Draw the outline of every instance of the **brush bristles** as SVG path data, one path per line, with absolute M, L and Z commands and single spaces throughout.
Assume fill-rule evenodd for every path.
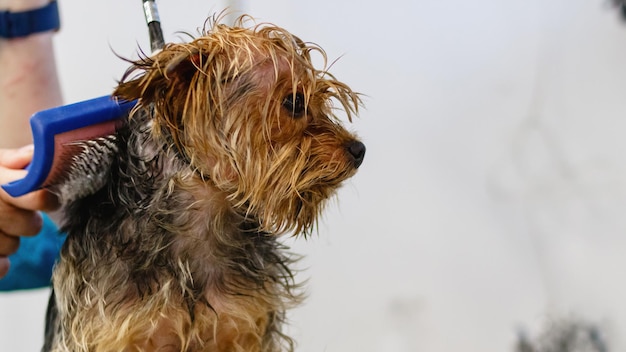
M 115 135 L 108 135 L 92 140 L 76 141 L 66 146 L 75 151 L 70 160 L 66 162 L 67 172 L 63 179 L 57 181 L 54 185 L 50 186 L 50 190 L 57 195 L 62 203 L 67 203 L 94 193 L 104 186 L 108 178 L 111 164 L 118 150 Z

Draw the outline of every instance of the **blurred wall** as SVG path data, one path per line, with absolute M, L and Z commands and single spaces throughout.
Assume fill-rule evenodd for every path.
M 309 278 L 309 300 L 291 314 L 291 332 L 299 342 L 297 351 L 357 351 L 361 352 L 464 351 L 499 352 L 511 350 L 519 330 L 533 334 L 554 317 L 577 316 L 603 326 L 615 351 L 625 348 L 619 332 L 626 331 L 626 285 L 621 281 L 626 267 L 626 138 L 626 64 L 626 27 L 606 0 L 549 0 L 505 1 L 499 0 L 335 1 L 238 0 L 235 6 L 261 20 L 275 23 L 325 48 L 333 63 L 333 74 L 364 94 L 365 107 L 352 126 L 369 147 L 364 165 L 328 209 L 317 235 L 309 240 L 286 240 L 303 255 L 301 279 Z M 65 98 L 68 103 L 109 93 L 127 65 L 113 54 L 134 58 L 138 47 L 149 50 L 140 4 L 121 0 L 97 1 L 60 0 L 64 27 L 56 38 L 57 55 Z M 36 351 L 40 347 L 47 291 L 0 295 L 0 351 Z M 208 15 L 221 11 L 227 3 L 193 0 L 159 1 L 165 36 L 170 40 L 180 40 L 177 31 L 196 33 Z

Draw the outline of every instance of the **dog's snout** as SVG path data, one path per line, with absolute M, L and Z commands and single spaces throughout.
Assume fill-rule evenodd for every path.
M 366 148 L 364 144 L 362 142 L 358 141 L 351 141 L 347 146 L 347 150 L 352 158 L 354 165 L 355 168 L 358 168 L 362 163 L 364 159 Z

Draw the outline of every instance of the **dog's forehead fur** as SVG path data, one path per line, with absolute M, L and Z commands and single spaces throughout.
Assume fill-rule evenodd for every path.
M 201 104 L 203 108 L 210 107 L 213 111 L 222 112 L 228 108 L 224 103 L 229 102 L 228 98 L 245 84 L 252 82 L 256 88 L 265 89 L 265 95 L 275 93 L 286 94 L 285 88 L 304 93 L 307 103 L 312 94 L 324 93 L 326 98 L 337 100 L 341 105 L 349 121 L 358 110 L 359 98 L 348 86 L 338 81 L 326 70 L 327 62 L 326 54 L 322 48 L 312 43 L 305 42 L 282 28 L 269 24 L 259 24 L 252 27 L 243 27 L 244 19 L 237 21 L 242 27 L 231 27 L 215 22 L 203 31 L 201 36 L 188 43 L 169 43 L 158 53 L 152 57 L 135 61 L 124 76 L 115 94 L 127 99 L 141 99 L 146 103 L 168 97 L 184 103 L 184 108 L 181 114 L 193 112 L 191 103 L 205 101 L 189 94 L 193 89 L 193 94 L 201 94 L 208 97 L 210 104 Z M 317 53 L 321 61 L 322 69 L 315 69 L 311 53 Z M 272 86 L 276 88 L 281 87 L 280 91 L 270 91 Z M 282 80 L 284 84 L 276 85 Z

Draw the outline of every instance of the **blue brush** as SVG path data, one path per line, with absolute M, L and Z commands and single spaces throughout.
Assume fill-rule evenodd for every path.
M 39 112 L 32 116 L 30 121 L 35 148 L 33 159 L 27 168 L 28 172 L 24 178 L 1 186 L 5 191 L 14 197 L 23 195 L 45 187 L 58 195 L 62 202 L 72 200 L 93 193 L 104 185 L 114 156 L 117 151 L 115 132 L 121 117 L 126 116 L 136 103 L 120 101 L 109 96 L 106 96 Z M 142 0 L 146 22 L 148 26 L 152 52 L 156 51 L 163 47 L 164 43 L 157 6 L 154 0 Z
M 15 197 L 43 188 L 48 188 L 58 195 L 64 201 L 74 199 L 94 192 L 101 187 L 108 172 L 112 158 L 117 150 L 115 142 L 115 131 L 120 122 L 120 118 L 127 115 L 136 102 L 119 101 L 110 95 L 35 113 L 30 120 L 34 144 L 34 155 L 25 177 L 2 186 L 6 192 Z

